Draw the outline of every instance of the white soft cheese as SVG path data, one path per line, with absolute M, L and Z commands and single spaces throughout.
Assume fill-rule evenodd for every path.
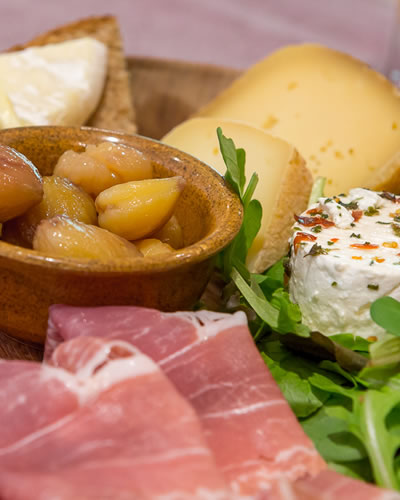
M 303 321 L 313 330 L 317 330 L 328 335 L 339 333 L 352 333 L 366 338 L 383 335 L 384 331 L 370 318 L 370 305 L 377 298 L 388 295 L 400 300 L 400 197 L 388 199 L 392 196 L 357 188 L 350 191 L 348 196 L 341 196 L 333 198 L 322 198 L 302 215 L 294 226 L 295 230 L 291 240 L 290 276 L 289 287 L 291 300 L 299 304 L 303 317 Z M 310 226 L 302 217 L 310 218 L 321 223 Z M 335 223 L 326 228 L 331 222 Z
M 107 49 L 104 44 L 90 37 L 86 37 L 65 42 L 30 48 L 20 51 L 0 55 L 0 128 L 29 125 L 80 125 L 86 122 L 97 106 L 102 95 L 107 69 Z

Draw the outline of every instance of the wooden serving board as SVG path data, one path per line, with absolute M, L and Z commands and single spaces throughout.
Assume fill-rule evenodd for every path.
M 135 104 L 139 134 L 157 139 L 162 137 L 175 126 L 186 119 L 198 109 L 209 101 L 232 82 L 239 74 L 238 70 L 208 65 L 201 65 L 183 62 L 148 58 L 133 58 L 128 58 L 128 65 L 131 77 L 132 98 Z M 41 346 L 34 346 L 22 343 L 5 335 L 0 332 L 0 358 L 13 359 L 41 360 L 43 352 Z

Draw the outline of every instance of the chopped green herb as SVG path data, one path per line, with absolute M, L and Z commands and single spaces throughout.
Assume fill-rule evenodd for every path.
M 393 218 L 394 222 L 400 222 L 400 216 L 396 216 Z
M 364 211 L 364 213 L 366 216 L 370 216 L 379 215 L 379 210 L 372 206 L 369 206 L 367 210 Z
M 348 203 L 345 203 L 340 200 L 339 199 L 339 204 L 349 210 L 357 210 L 358 208 L 358 204 L 355 200 Z
M 357 234 L 353 233 L 350 235 L 350 238 L 356 238 L 360 239 L 361 238 L 361 234 Z
M 391 224 L 391 222 L 376 221 L 377 224 L 387 225 Z
M 334 242 L 332 241 L 327 241 L 327 244 L 330 246 L 334 244 Z
M 371 260 L 369 264 L 369 266 L 371 266 L 375 264 L 375 261 L 373 260 Z
M 380 195 L 381 197 L 389 200 L 395 203 L 397 202 L 396 196 L 394 194 L 387 192 L 382 192 Z
M 328 249 L 324 249 L 319 245 L 315 243 L 310 250 L 310 252 L 304 257 L 310 256 L 314 256 L 326 254 L 328 253 Z
M 367 287 L 368 289 L 375 290 L 375 291 L 379 290 L 379 285 L 377 284 L 368 284 Z
M 313 232 L 316 233 L 320 233 L 322 229 L 321 225 L 317 225 L 311 228 L 312 233 Z
M 326 219 L 328 219 L 329 216 L 327 215 L 329 214 L 323 213 L 321 214 L 321 218 Z
M 353 221 L 350 225 L 351 227 L 355 227 L 356 225 Z
M 301 231 L 301 228 L 297 226 L 295 226 L 294 228 L 293 226 L 293 231 Z
M 400 225 L 398 225 L 393 223 L 392 222 L 391 227 L 393 231 L 396 236 L 400 237 Z
M 335 281 L 334 280 L 331 284 L 332 287 L 336 287 L 337 286 L 337 282 Z

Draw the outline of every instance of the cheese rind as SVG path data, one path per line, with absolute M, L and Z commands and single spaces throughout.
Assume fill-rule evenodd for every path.
M 65 42 L 27 49 L 0 55 L 0 73 L 2 77 L 0 81 L 0 126 L 4 128 L 16 126 L 39 125 L 80 125 L 86 122 L 98 105 L 104 86 L 107 62 L 107 49 L 105 45 L 91 37 L 87 37 Z
M 312 173 L 327 178 L 326 195 L 337 194 L 358 186 L 376 188 L 400 192 L 400 91 L 385 78 L 361 62 L 347 55 L 321 46 L 307 45 L 290 46 L 274 53 L 248 70 L 228 88 L 195 115 L 245 121 L 287 141 L 294 145 L 305 159 Z
M 164 142 L 193 155 L 213 167 L 223 176 L 227 170 L 219 149 L 216 128 L 221 127 L 224 135 L 233 139 L 236 146 L 246 150 L 246 174 L 248 181 L 253 172 L 258 172 L 259 181 L 253 196 L 262 203 L 263 213 L 261 229 L 250 250 L 247 263 L 251 271 L 261 272 L 274 263 L 287 252 L 289 235 L 294 213 L 299 213 L 306 208 L 309 195 L 312 185 L 312 177 L 303 160 L 293 146 L 282 140 L 273 137 L 261 130 L 242 123 L 210 118 L 197 118 L 185 122 L 175 128 L 163 138 Z

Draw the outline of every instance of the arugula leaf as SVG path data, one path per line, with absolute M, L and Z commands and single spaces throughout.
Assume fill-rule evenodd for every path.
M 364 444 L 368 452 L 372 467 L 375 480 L 377 484 L 383 487 L 395 489 L 399 489 L 400 486 L 399 479 L 394 468 L 394 457 L 400 446 L 400 436 L 390 432 L 386 423 L 386 418 L 390 412 L 396 405 L 400 404 L 400 393 L 392 391 L 384 392 L 371 389 L 364 393 L 362 397 L 353 399 L 354 409 L 352 416 L 350 429 L 360 438 Z
M 370 359 L 365 367 L 359 374 L 360 378 L 368 382 L 368 383 L 376 388 L 388 385 L 392 387 L 396 387 L 399 385 L 400 377 L 400 338 L 388 335 L 388 336 L 375 343 L 371 344 L 370 351 Z
M 248 252 L 261 226 L 262 208 L 260 203 L 256 200 L 251 200 L 244 211 L 244 216 L 241 228 L 237 236 L 232 244 L 232 255 L 234 261 L 240 261 L 241 263 L 245 263 Z
M 308 205 L 309 206 L 315 203 L 317 203 L 319 198 L 324 196 L 324 191 L 326 180 L 326 178 L 322 177 L 316 177 L 313 184 L 309 198 Z
M 335 361 L 348 372 L 353 373 L 360 371 L 366 365 L 368 361 L 365 357 L 357 352 L 342 346 L 328 337 L 316 331 L 312 331 L 309 338 L 304 338 L 297 335 L 288 334 L 282 337 L 282 342 L 291 348 L 304 354 L 308 354 L 316 358 Z
M 254 173 L 253 173 L 242 199 L 243 204 L 245 208 L 247 207 L 253 195 L 259 179 L 258 174 Z M 258 200 L 254 200 L 252 201 L 256 201 Z
M 391 297 L 387 296 L 386 297 L 382 297 L 373 302 L 371 306 L 370 311 L 371 316 L 375 323 L 376 323 L 390 333 L 394 335 L 400 336 L 400 302 Z
M 366 482 L 373 482 L 373 478 L 372 473 L 368 459 L 357 461 L 344 464 L 345 463 L 333 463 L 328 460 L 328 467 L 332 469 L 341 474 L 346 475 L 355 479 L 362 480 Z
M 251 199 L 258 182 L 258 175 L 254 173 L 244 193 L 244 189 L 246 181 L 245 172 L 245 164 L 246 158 L 244 149 L 236 148 L 232 139 L 224 136 L 220 127 L 218 127 L 217 132 L 221 153 L 227 168 L 225 179 L 239 196 L 244 208 L 244 213 L 241 228 L 238 234 L 231 244 L 219 256 L 218 265 L 226 279 L 228 281 L 234 265 L 244 264 L 246 260 L 248 252 L 261 226 L 262 212 L 262 207 L 259 201 Z
M 284 264 L 287 258 L 282 258 L 276 263 L 272 266 L 263 274 L 252 274 L 253 278 L 259 285 L 265 296 L 267 300 L 271 300 L 273 294 L 277 289 L 284 288 L 284 277 L 285 273 Z
M 307 379 L 313 371 L 312 367 L 304 359 L 296 357 L 281 344 L 279 340 L 271 341 L 268 340 L 263 342 L 259 347 L 263 358 L 295 414 L 300 417 L 307 417 L 312 414 L 321 407 L 328 396 L 318 391 L 314 391 Z
M 219 142 L 220 150 L 227 168 L 227 171 L 225 175 L 226 180 L 232 187 L 242 200 L 244 186 L 246 181 L 244 168 L 245 166 L 245 151 L 242 149 L 236 149 L 233 140 L 224 136 L 220 127 L 217 127 L 217 134 Z
M 341 419 L 349 424 L 348 431 L 355 435 L 361 443 L 365 446 L 371 465 L 375 482 L 382 487 L 398 489 L 400 485 L 394 466 L 394 457 L 400 446 L 400 435 L 393 434 L 387 427 L 386 418 L 393 408 L 400 404 L 400 393 L 393 391 L 379 391 L 372 389 L 365 390 L 357 389 L 347 389 L 315 372 L 310 378 L 311 384 L 328 393 L 340 394 L 352 400 L 352 410 L 344 407 L 331 408 L 325 407 L 328 415 Z
M 346 420 L 334 416 L 334 411 L 328 411 L 338 407 L 343 408 L 343 398 L 334 396 L 330 398 L 320 410 L 302 423 L 302 426 L 307 435 L 311 438 L 317 449 L 326 461 L 338 464 L 353 462 L 357 462 L 368 457 L 365 448 L 358 438 L 349 431 L 349 426 Z
M 279 311 L 275 308 L 258 293 L 254 289 L 255 282 L 253 282 L 253 288 L 248 285 L 246 281 L 237 270 L 234 268 L 231 273 L 232 280 L 253 309 L 264 322 L 273 328 L 278 328 L 278 323 Z
M 368 353 L 371 342 L 361 337 L 343 333 L 344 334 L 340 334 L 332 335 L 329 338 L 333 341 L 348 349 L 359 352 Z

